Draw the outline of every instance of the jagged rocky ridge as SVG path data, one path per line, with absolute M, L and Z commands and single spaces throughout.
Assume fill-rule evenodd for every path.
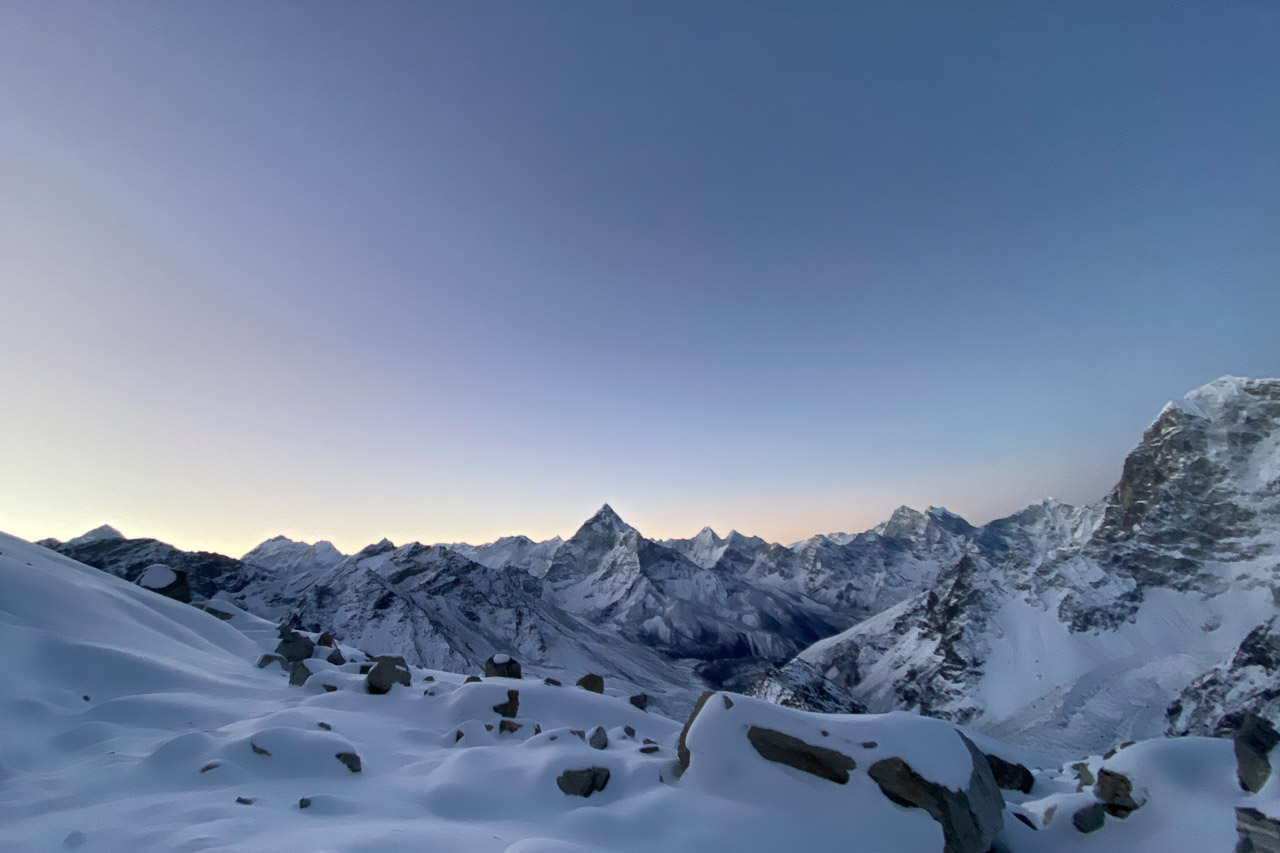
M 157 561 L 184 569 L 197 597 L 228 596 L 255 614 L 333 630 L 345 639 L 400 652 L 417 665 L 475 668 L 495 649 L 510 649 L 535 664 L 605 671 L 681 704 L 705 685 L 742 689 L 755 681 L 755 694 L 788 704 L 827 711 L 913 709 L 973 725 L 1017 741 L 1084 746 L 1171 730 L 1206 732 L 1243 706 L 1273 716 L 1275 669 L 1234 663 L 1244 639 L 1276 613 L 1280 381 L 1223 378 L 1166 407 L 1127 460 L 1118 486 L 1096 506 L 1072 507 L 1048 500 L 979 528 L 942 509 L 898 509 L 887 522 L 861 534 L 828 533 L 786 547 L 734 532 L 723 538 L 708 528 L 689 540 L 648 540 L 605 506 L 566 541 L 507 537 L 484 546 L 375 545 L 346 558 L 327 545 L 270 540 L 237 561 L 215 555 L 185 554 L 150 540 L 123 540 L 109 531 L 49 547 L 132 580 Z

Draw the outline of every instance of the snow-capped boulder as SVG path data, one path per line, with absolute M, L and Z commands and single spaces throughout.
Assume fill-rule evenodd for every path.
M 484 665 L 484 674 L 485 678 L 498 677 L 514 678 L 518 679 L 522 678 L 522 671 L 521 664 L 509 655 L 500 653 L 487 658 Z
M 851 836 L 861 831 L 859 817 L 874 814 L 881 823 L 877 831 L 920 832 L 919 850 L 934 844 L 950 853 L 987 853 L 1003 824 L 1004 801 L 983 753 L 952 724 L 906 714 L 870 715 L 818 715 L 778 706 L 757 699 L 710 692 L 703 695 L 681 734 L 678 751 L 682 785 L 715 787 L 723 796 L 753 796 L 766 789 L 781 798 L 814 797 L 849 814 Z M 925 833 L 910 815 L 917 810 L 928 817 L 935 829 Z
M 173 599 L 185 603 L 190 603 L 192 599 L 191 590 L 186 572 L 181 570 L 175 570 L 162 563 L 155 563 L 145 568 L 137 580 L 139 586 Z
M 387 694 L 396 683 L 407 687 L 411 682 L 411 675 L 404 658 L 400 656 L 384 655 L 379 657 L 366 675 L 365 684 L 367 692 L 377 695 Z

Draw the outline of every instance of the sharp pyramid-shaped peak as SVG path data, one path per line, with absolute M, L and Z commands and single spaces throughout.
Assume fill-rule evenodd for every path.
M 68 541 L 65 545 L 72 546 L 88 544 L 93 542 L 109 540 L 123 540 L 125 537 L 116 529 L 110 525 L 104 524 Z
M 710 526 L 704 526 L 694 538 L 695 541 L 700 542 L 713 543 L 717 544 L 721 543 L 725 540 L 718 536 Z
M 585 536 L 606 536 L 611 537 L 633 529 L 621 519 L 607 502 L 589 519 L 580 528 L 573 538 L 579 538 Z

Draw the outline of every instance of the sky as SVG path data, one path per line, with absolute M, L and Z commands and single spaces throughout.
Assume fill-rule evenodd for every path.
M 1163 403 L 1221 375 L 1280 376 L 1280 5 L 1272 2 L 835 2 L 102 3 L 15 0 L 0 8 L 0 530 L 28 538 L 68 538 L 107 521 L 130 535 L 237 555 L 276 533 L 355 550 L 373 541 L 487 541 L 505 534 L 568 535 L 605 501 L 650 537 L 691 536 L 705 524 L 787 542 L 820 532 L 866 530 L 902 504 L 945 506 L 978 524 L 1050 495 L 1075 504 L 1100 500 Z

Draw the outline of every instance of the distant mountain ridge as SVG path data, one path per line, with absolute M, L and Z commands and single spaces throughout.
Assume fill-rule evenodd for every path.
M 347 557 L 325 542 L 310 545 L 275 537 L 238 559 L 179 551 L 154 540 L 128 540 L 104 527 L 69 542 L 41 544 L 133 581 L 154 562 L 188 571 L 196 597 L 226 596 L 255 614 L 333 631 L 346 641 L 397 649 L 418 666 L 477 669 L 490 652 L 504 648 L 545 667 L 564 657 L 681 704 L 704 686 L 747 688 L 776 701 L 838 709 L 911 709 L 991 728 L 1006 738 L 1059 737 L 1087 743 L 1101 731 L 1130 728 L 1143 737 L 1165 724 L 1165 708 L 1187 689 L 1180 725 L 1211 730 L 1244 692 L 1224 686 L 1245 677 L 1230 665 L 1246 635 L 1276 614 L 1280 581 L 1280 381 L 1222 378 L 1166 407 L 1128 458 L 1116 488 L 1098 504 L 1074 508 L 1049 499 L 979 527 L 942 508 L 900 509 L 865 533 L 820 535 L 786 546 L 732 532 L 723 538 L 707 527 L 690 539 L 649 540 L 605 505 L 569 538 L 538 542 L 517 535 L 479 546 L 377 543 Z M 1251 684 L 1280 673 L 1248 669 Z M 1267 689 L 1258 687 L 1253 705 L 1265 711 Z

